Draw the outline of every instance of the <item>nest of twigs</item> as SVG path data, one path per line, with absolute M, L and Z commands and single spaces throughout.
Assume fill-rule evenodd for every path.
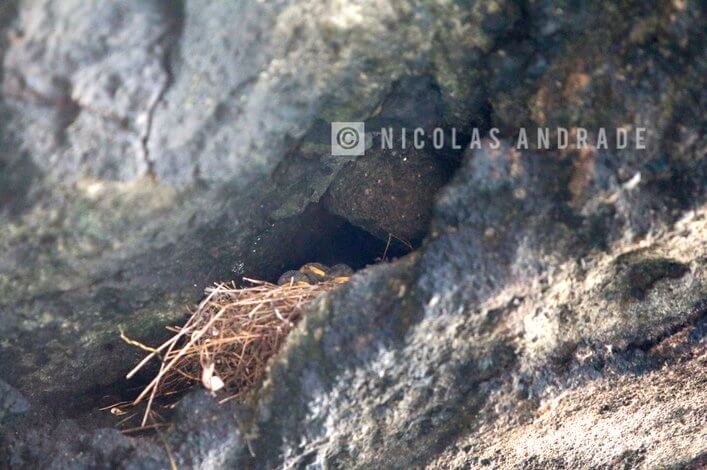
M 206 290 L 206 296 L 182 327 L 171 329 L 175 335 L 160 346 L 154 349 L 139 345 L 150 352 L 127 376 L 132 377 L 153 358 L 161 358 L 161 364 L 156 375 L 132 404 L 136 405 L 147 401 L 142 426 L 146 424 L 154 399 L 175 394 L 197 383 L 214 393 L 220 394 L 222 402 L 245 396 L 262 378 L 269 359 L 279 351 L 289 333 L 302 317 L 305 306 L 318 295 L 346 281 L 346 276 L 314 284 L 301 282 L 279 285 L 248 279 L 249 286 L 240 288 L 234 284 L 218 284 Z

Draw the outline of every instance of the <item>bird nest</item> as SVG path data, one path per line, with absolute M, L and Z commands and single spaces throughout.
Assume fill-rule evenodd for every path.
M 239 288 L 233 283 L 216 285 L 206 290 L 206 296 L 182 327 L 169 329 L 175 334 L 158 348 L 151 348 L 126 338 L 131 343 L 149 351 L 148 355 L 127 375 L 129 379 L 154 358 L 162 359 L 157 374 L 134 401 L 133 405 L 147 404 L 141 426 L 146 426 L 155 399 L 176 394 L 193 385 L 199 383 L 208 390 L 220 396 L 222 402 L 243 396 L 261 381 L 269 359 L 279 351 L 289 333 L 303 316 L 304 307 L 317 296 L 348 280 L 348 276 L 337 276 L 319 280 L 313 283 L 298 281 L 293 277 L 279 285 L 245 278 L 248 286 Z

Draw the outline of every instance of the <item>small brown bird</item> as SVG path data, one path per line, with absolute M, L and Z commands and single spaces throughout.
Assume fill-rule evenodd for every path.
M 328 267 L 320 263 L 307 263 L 300 268 L 299 272 L 307 276 L 313 283 L 317 283 L 326 280 L 330 270 Z
M 345 264 L 337 264 L 330 268 L 324 264 L 313 262 L 303 265 L 298 271 L 291 270 L 284 273 L 280 276 L 277 282 L 278 285 L 283 285 L 304 283 L 310 285 L 328 281 L 333 281 L 337 283 L 341 283 L 346 282 L 355 271 Z
M 298 271 L 291 270 L 282 274 L 279 278 L 277 282 L 278 285 L 297 284 L 299 283 L 312 284 L 308 276 Z
M 328 274 L 329 278 L 345 277 L 349 277 L 354 274 L 354 270 L 347 265 L 342 263 L 332 266 Z

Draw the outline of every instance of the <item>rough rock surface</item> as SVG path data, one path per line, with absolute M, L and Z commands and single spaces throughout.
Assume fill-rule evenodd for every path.
M 448 180 L 451 172 L 449 167 L 439 159 L 420 150 L 410 149 L 393 152 L 388 152 L 375 149 L 343 168 L 337 177 L 330 185 L 322 200 L 323 206 L 333 213 L 338 215 L 384 239 L 389 235 L 394 236 L 406 241 L 417 242 L 426 235 L 436 194 Z
M 476 465 L 523 467 L 614 465 L 687 465 L 704 459 L 705 391 L 705 233 L 707 222 L 705 206 L 638 242 L 613 241 L 609 250 L 593 250 L 574 258 L 581 248 L 581 230 L 571 230 L 549 210 L 509 213 L 489 206 L 460 218 L 459 208 L 480 197 L 486 189 L 470 189 L 468 174 L 485 154 L 480 151 L 443 194 L 437 216 L 439 235 L 424 246 L 422 255 L 371 270 L 349 286 L 323 300 L 273 369 L 260 398 L 258 465 L 276 465 L 282 457 L 288 466 L 303 462 L 335 463 L 347 467 L 409 467 L 424 463 L 464 467 Z M 516 205 L 511 184 L 492 190 L 499 206 Z M 501 222 L 509 229 L 484 237 L 488 227 Z M 611 434 L 601 434 L 592 427 L 599 417 Z M 527 198 L 536 209 L 552 202 L 538 197 Z M 536 437 L 535 445 L 514 446 L 530 434 Z M 285 444 L 285 451 L 274 459 L 268 449 Z M 538 155 L 529 155 L 526 164 L 538 164 Z M 486 217 L 487 226 L 477 226 L 477 217 Z M 575 433 L 557 430 L 558 421 Z M 628 400 L 638 389 L 648 394 Z M 640 383 L 652 383 L 652 396 Z M 658 399 L 659 389 L 672 398 Z M 538 192 L 548 189 L 538 180 Z
M 0 5 L 0 80 L 0 467 L 111 468 L 226 467 L 460 467 L 549 468 L 586 467 L 699 468 L 707 463 L 707 315 L 707 169 L 704 7 L 696 1 L 651 2 L 477 1 L 384 1 L 163 2 L 22 0 Z M 249 403 L 219 405 L 203 391 L 186 395 L 172 416 L 173 427 L 153 436 L 128 437 L 113 429 L 116 419 L 96 408 L 130 396 L 135 385 L 121 380 L 140 354 L 119 339 L 120 330 L 147 343 L 157 341 L 209 283 L 245 274 L 274 279 L 285 270 L 339 249 L 346 221 L 382 238 L 393 232 L 426 238 L 419 250 L 402 259 L 361 270 L 350 283 L 316 302 Z M 423 152 L 406 164 L 332 158 L 320 138 L 331 119 L 421 126 L 500 127 L 503 146 L 469 150 L 462 156 Z M 647 150 L 541 150 L 513 148 L 510 129 L 521 126 L 648 127 Z M 376 197 L 398 195 L 393 218 Z M 449 166 L 460 165 L 448 185 Z

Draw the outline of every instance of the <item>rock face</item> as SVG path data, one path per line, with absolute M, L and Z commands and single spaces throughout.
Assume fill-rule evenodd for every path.
M 10 126 L 15 127 L 35 164 L 54 176 L 66 180 L 84 174 L 115 180 L 133 180 L 148 172 L 148 162 L 144 140 L 149 136 L 154 107 L 167 86 L 168 74 L 163 65 L 165 53 L 164 47 L 174 20 L 160 2 L 130 3 L 108 2 L 58 2 L 44 1 L 21 4 L 15 28 L 10 31 L 10 43 L 4 58 L 2 91 L 13 112 Z
M 390 234 L 403 240 L 417 242 L 426 234 L 431 217 L 431 210 L 437 193 L 449 179 L 450 171 L 444 162 L 422 151 L 411 149 L 391 155 L 379 150 L 373 151 L 344 167 L 329 187 L 322 200 L 323 204 L 329 211 L 342 217 L 384 239 Z
M 700 2 L 561 2 L 366 0 L 345 3 L 320 0 L 257 2 L 70 1 L 22 0 L 0 6 L 1 48 L 0 155 L 0 467 L 100 468 L 235 467 L 473 468 L 662 467 L 699 468 L 707 463 L 707 386 L 707 168 L 704 10 Z M 350 242 L 367 236 L 384 244 L 389 233 L 422 244 L 410 256 L 360 270 L 347 285 L 315 302 L 249 403 L 219 405 L 206 392 L 189 392 L 170 416 L 173 426 L 152 437 L 129 437 L 115 430 L 116 418 L 97 408 L 132 396 L 141 383 L 122 379 L 141 354 L 120 340 L 120 332 L 148 343 L 159 341 L 209 283 L 247 275 L 269 279 L 309 261 L 346 262 L 342 254 L 372 263 L 381 253 Z M 444 153 L 432 149 L 370 153 L 360 158 L 332 158 L 326 137 L 331 121 L 365 121 L 367 125 L 500 129 L 501 145 Z M 646 150 L 514 148 L 513 129 L 520 127 L 648 128 Z

